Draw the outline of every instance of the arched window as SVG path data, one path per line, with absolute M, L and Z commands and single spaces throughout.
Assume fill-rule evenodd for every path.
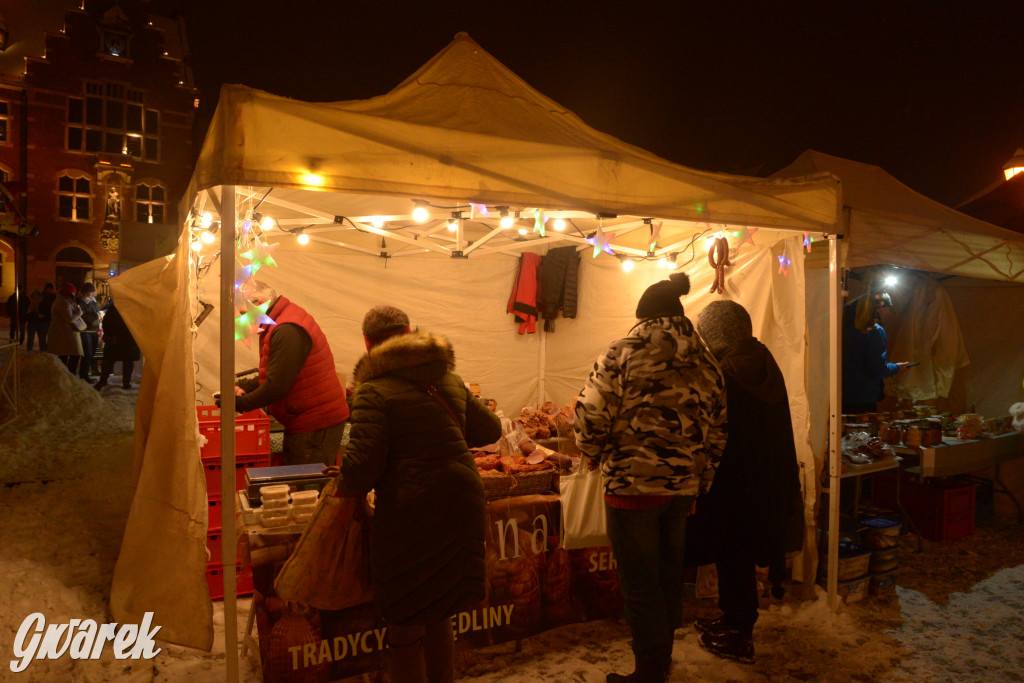
M 66 173 L 58 178 L 58 216 L 63 219 L 75 221 L 90 221 L 91 189 L 90 180 L 86 177 L 76 177 Z
M 163 224 L 165 215 L 166 191 L 162 185 L 142 183 L 136 186 L 136 221 L 144 223 Z

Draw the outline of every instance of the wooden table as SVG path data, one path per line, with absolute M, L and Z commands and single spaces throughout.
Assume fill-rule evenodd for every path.
M 995 477 L 993 481 L 993 492 L 1007 495 L 1018 508 L 1018 520 L 1024 522 L 1024 510 L 1014 494 L 1001 480 L 1000 465 L 1004 462 L 1024 457 L 1024 436 L 1019 431 L 973 440 L 961 441 L 954 437 L 943 437 L 942 445 L 919 447 L 895 446 L 896 451 L 917 460 L 918 465 L 905 467 L 906 471 L 925 477 L 946 477 L 995 468 Z

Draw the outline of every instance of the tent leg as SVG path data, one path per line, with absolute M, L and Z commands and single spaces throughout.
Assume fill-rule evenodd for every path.
M 837 237 L 832 236 L 829 241 L 830 276 L 829 281 L 829 389 L 829 493 L 827 571 L 827 598 L 829 607 L 834 611 L 839 609 L 838 581 L 838 567 L 840 470 L 841 364 L 841 338 L 842 298 L 839 262 L 839 246 Z

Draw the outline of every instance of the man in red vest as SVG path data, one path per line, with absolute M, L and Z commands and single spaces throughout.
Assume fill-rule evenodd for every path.
M 259 377 L 241 381 L 235 388 L 237 412 L 244 412 L 263 407 L 285 427 L 283 465 L 289 465 L 321 462 L 331 467 L 336 464 L 349 411 L 345 391 L 338 377 L 333 356 L 325 335 L 310 314 L 264 283 L 258 281 L 248 300 L 257 305 L 271 302 L 266 314 L 275 324 L 262 324 L 259 336 Z

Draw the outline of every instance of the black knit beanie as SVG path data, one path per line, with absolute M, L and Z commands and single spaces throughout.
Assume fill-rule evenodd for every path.
M 679 298 L 689 292 L 690 284 L 688 276 L 682 272 L 676 272 L 671 274 L 669 279 L 656 282 L 645 290 L 638 303 L 636 311 L 636 318 L 640 320 L 659 317 L 684 316 L 684 309 Z
M 723 300 L 718 300 L 712 302 L 697 315 L 697 331 L 715 356 L 721 358 L 722 354 L 733 345 L 742 340 L 752 337 L 752 324 L 749 314 L 743 306 L 733 301 Z
M 409 332 L 410 320 L 405 312 L 393 306 L 381 305 L 370 309 L 365 315 L 362 324 L 362 331 L 368 348 L 398 333 Z

